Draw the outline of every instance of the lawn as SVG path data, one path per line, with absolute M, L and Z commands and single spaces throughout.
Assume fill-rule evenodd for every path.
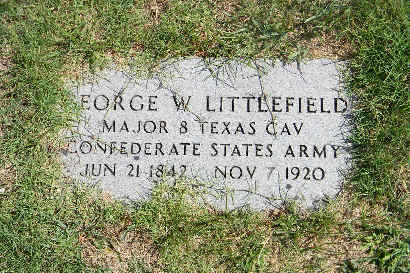
M 409 2 L 398 0 L 311 0 L 307 1 L 297 0 L 185 0 L 62 0 L 24 1 L 0 0 L 0 190 L 0 272 L 408 272 L 410 247 L 409 172 L 410 122 L 409 81 Z M 190 56 L 206 58 L 223 57 L 253 60 L 257 58 L 277 59 L 287 62 L 300 62 L 314 58 L 327 58 L 345 61 L 348 65 L 342 76 L 346 87 L 355 99 L 353 114 L 354 127 L 352 133 L 354 168 L 347 179 L 341 194 L 324 209 L 307 211 L 292 205 L 270 212 L 237 211 L 233 212 L 219 212 L 187 202 L 193 195 L 182 182 L 172 189 L 164 185 L 157 188 L 150 201 L 130 207 L 88 188 L 62 184 L 59 151 L 65 144 L 61 132 L 70 126 L 80 112 L 66 87 L 67 82 L 100 70 L 113 62 L 121 66 L 131 61 L 142 70 L 152 71 L 161 60 Z

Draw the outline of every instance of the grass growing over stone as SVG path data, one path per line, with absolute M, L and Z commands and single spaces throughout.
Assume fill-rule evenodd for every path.
M 400 0 L 368 1 L 298 1 L 294 0 L 252 1 L 229 0 L 219 1 L 137 1 L 69 0 L 21 1 L 1 0 L 0 8 L 0 188 L 5 190 L 0 195 L 0 272 L 338 272 L 407 272 L 409 265 L 409 197 L 408 193 L 410 132 L 408 76 L 409 60 L 408 25 L 409 3 Z M 344 80 L 357 101 L 354 114 L 353 153 L 356 167 L 346 183 L 344 192 L 325 209 L 309 213 L 291 205 L 266 214 L 243 211 L 222 213 L 190 204 L 193 193 L 184 188 L 184 180 L 175 188 L 159 187 L 150 201 L 133 208 L 127 208 L 106 196 L 81 187 L 67 187 L 61 183 L 58 149 L 64 144 L 58 133 L 69 125 L 79 111 L 64 87 L 64 81 L 101 68 L 110 61 L 125 62 L 131 58 L 143 67 L 153 67 L 160 59 L 194 55 L 204 57 L 278 58 L 285 61 L 301 61 L 309 56 L 346 59 L 350 64 Z

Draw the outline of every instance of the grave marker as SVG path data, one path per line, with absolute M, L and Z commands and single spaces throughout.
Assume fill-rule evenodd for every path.
M 265 209 L 279 204 L 284 200 L 296 200 L 304 206 L 311 207 L 320 203 L 323 198 L 335 196 L 339 190 L 343 177 L 340 173 L 347 169 L 348 156 L 346 139 L 348 135 L 347 117 L 351 108 L 349 99 L 341 90 L 337 65 L 328 60 L 315 60 L 301 65 L 299 70 L 296 64 L 284 65 L 277 63 L 272 67 L 262 62 L 249 66 L 234 62 L 230 65 L 209 65 L 196 58 L 176 62 L 163 68 L 156 74 L 143 78 L 137 77 L 130 72 L 109 70 L 97 75 L 95 80 L 78 84 L 74 91 L 77 100 L 84 110 L 83 117 L 69 135 L 69 145 L 61 152 L 66 175 L 72 178 L 93 183 L 117 197 L 135 200 L 148 197 L 151 189 L 165 174 L 175 178 L 182 174 L 207 191 L 206 201 L 217 207 L 230 209 L 248 205 L 254 209 Z

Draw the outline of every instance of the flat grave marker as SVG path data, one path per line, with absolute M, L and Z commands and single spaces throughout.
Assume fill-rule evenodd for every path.
M 131 71 L 107 70 L 78 84 L 74 89 L 76 99 L 83 108 L 83 116 L 68 134 L 68 145 L 61 152 L 66 177 L 94 184 L 120 198 L 134 200 L 148 198 L 153 187 L 166 175 L 171 180 L 182 176 L 189 178 L 192 184 L 205 191 L 204 201 L 220 209 L 232 209 L 245 206 L 258 210 L 276 206 L 287 200 L 294 200 L 307 208 L 321 204 L 324 199 L 335 196 L 340 189 L 343 181 L 343 172 L 347 170 L 349 157 L 347 139 L 349 135 L 348 116 L 352 104 L 340 85 L 338 66 L 330 60 L 314 60 L 302 65 L 276 63 L 272 66 L 262 61 L 248 65 L 233 61 L 226 65 L 222 59 L 211 65 L 200 59 L 192 58 L 168 64 L 157 73 L 143 77 L 136 77 Z

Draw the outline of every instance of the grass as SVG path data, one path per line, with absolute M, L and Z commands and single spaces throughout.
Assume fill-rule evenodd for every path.
M 70 0 L 20 1 L 2 0 L 0 7 L 0 186 L 6 191 L 0 194 L 0 272 L 179 272 L 183 270 L 187 272 L 407 272 L 409 267 L 409 128 L 408 55 L 409 3 L 400 0 L 356 1 L 302 1 L 290 0 L 262 1 L 218 0 L 212 1 L 137 1 Z M 356 99 L 352 140 L 355 168 L 341 195 L 326 208 L 319 211 L 306 212 L 292 206 L 268 213 L 245 212 L 221 213 L 186 202 L 194 195 L 181 185 L 173 189 L 161 186 L 151 200 L 134 208 L 126 207 L 108 197 L 80 187 L 67 187 L 61 184 L 58 151 L 63 144 L 59 134 L 79 113 L 64 85 L 64 81 L 104 67 L 109 62 L 123 63 L 131 59 L 142 67 L 152 67 L 162 59 L 193 55 L 204 57 L 278 58 L 284 61 L 299 61 L 311 57 L 328 57 L 347 60 L 350 66 L 345 78 L 346 85 Z

